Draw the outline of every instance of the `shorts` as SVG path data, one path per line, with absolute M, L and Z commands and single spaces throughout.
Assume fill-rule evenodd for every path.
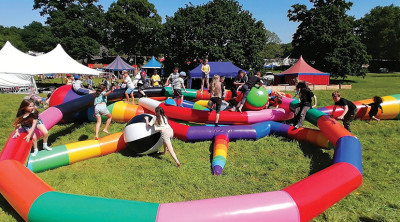
M 29 125 L 21 125 L 21 126 L 27 133 L 31 128 L 33 126 Z M 43 122 L 40 118 L 39 116 L 36 126 L 43 124 Z
M 130 94 L 134 92 L 134 88 L 128 88 L 125 92 L 125 93 Z
M 181 89 L 174 89 L 173 92 L 173 96 L 177 96 L 181 97 L 183 95 L 181 91 Z
M 96 116 L 106 115 L 110 114 L 110 113 L 107 108 L 106 105 L 107 104 L 101 103 L 99 105 L 98 103 L 95 107 L 95 116 L 98 117 Z
M 171 138 L 173 137 L 174 133 L 172 129 L 173 128 L 165 128 L 161 130 L 160 129 L 161 135 L 161 139 L 162 137 L 163 142 L 170 142 Z
M 216 113 L 219 113 L 221 109 L 222 101 L 223 100 L 219 97 L 211 97 L 210 101 L 215 104 L 216 104 Z
M 208 74 L 204 72 L 202 72 L 202 78 L 207 78 L 208 80 L 209 76 L 209 72 Z

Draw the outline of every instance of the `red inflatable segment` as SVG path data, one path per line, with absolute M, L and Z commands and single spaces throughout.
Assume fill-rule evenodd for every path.
M 27 168 L 19 162 L 14 160 L 5 160 L 0 162 L 0 191 L 3 196 L 25 221 L 28 221 L 28 215 L 30 208 L 35 200 L 41 195 L 46 192 L 55 190 L 47 184 L 34 174 Z
M 334 119 L 328 116 L 324 115 L 319 118 L 317 122 L 317 125 L 322 132 L 333 145 L 336 146 L 336 144 L 337 140 L 344 136 L 354 136 L 350 132 L 345 129 L 341 124 Z
M 68 92 L 68 91 L 72 89 L 72 85 L 65 85 L 60 87 L 52 93 L 49 104 L 49 107 L 52 107 L 57 105 L 62 104 L 65 97 Z
M 174 137 L 179 139 L 183 141 L 187 141 L 187 134 L 189 127 L 189 126 L 177 123 L 173 121 L 169 120 L 169 124 L 174 130 Z
M 0 161 L 9 160 L 14 160 L 20 162 L 21 164 L 25 164 L 30 152 L 32 145 L 32 140 L 28 140 L 30 141 L 28 143 L 24 138 L 27 134 L 26 132 L 20 133 L 20 136 L 16 138 L 12 138 L 13 134 L 14 136 L 14 130 L 10 135 L 0 154 Z
M 345 197 L 361 185 L 362 181 L 362 176 L 357 168 L 348 163 L 341 162 L 333 165 L 306 178 L 282 190 L 290 194 L 290 195 L 296 203 L 300 213 L 300 217 L 301 221 L 309 221 L 316 216 L 323 212 L 331 206 Z

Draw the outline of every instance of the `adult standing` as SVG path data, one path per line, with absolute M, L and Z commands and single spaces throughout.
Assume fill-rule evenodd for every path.
M 154 70 L 154 72 L 151 78 L 151 82 L 153 87 L 157 87 L 161 85 L 160 84 L 161 80 L 159 75 L 158 74 L 157 70 Z

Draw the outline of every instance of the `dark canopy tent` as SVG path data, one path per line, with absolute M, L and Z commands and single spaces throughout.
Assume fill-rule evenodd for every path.
M 107 66 L 103 69 L 107 71 L 113 71 L 134 70 L 136 69 L 124 61 L 123 60 L 119 55 L 118 55 L 114 61 Z
M 237 76 L 239 70 L 244 70 L 229 62 L 209 62 L 210 70 L 210 78 L 211 78 L 215 75 L 223 76 L 227 78 L 233 78 Z M 201 64 L 194 69 L 190 71 L 190 77 L 188 85 L 188 88 L 190 88 L 192 83 L 192 79 L 200 78 L 201 79 L 202 78 L 201 65 Z M 248 73 L 247 71 L 244 72 Z

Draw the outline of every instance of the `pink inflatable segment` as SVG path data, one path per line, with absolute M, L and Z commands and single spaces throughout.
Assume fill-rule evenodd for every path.
M 258 111 L 248 111 L 246 112 L 248 116 L 248 123 L 256 123 L 260 122 L 273 120 L 277 121 L 282 120 L 292 119 L 294 115 L 293 114 L 292 112 L 287 112 L 283 109 L 279 108 L 275 109 L 265 109 Z
M 205 222 L 232 222 L 255 221 L 293 222 L 300 221 L 300 216 L 297 207 L 295 203 L 288 193 L 281 191 L 275 191 L 263 193 L 243 195 L 192 201 L 172 203 L 160 204 L 156 222 Z
M 61 111 L 57 108 L 53 107 L 50 107 L 44 111 L 38 116 L 40 116 L 42 120 L 44 125 L 45 125 L 46 129 L 50 129 L 55 125 L 62 119 L 63 115 Z M 35 129 L 35 134 L 36 134 L 38 138 L 42 136 L 41 130 Z

